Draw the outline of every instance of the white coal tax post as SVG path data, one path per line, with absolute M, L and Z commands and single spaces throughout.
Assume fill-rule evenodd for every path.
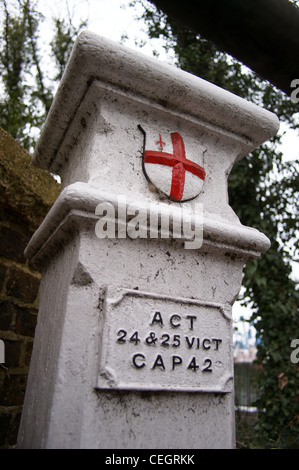
M 42 269 L 38 321 L 18 441 L 19 448 L 190 449 L 234 447 L 234 389 L 231 309 L 240 289 L 243 265 L 269 248 L 268 238 L 255 229 L 243 226 L 229 205 L 227 187 L 229 173 L 236 162 L 276 133 L 279 126 L 276 116 L 208 82 L 88 32 L 83 32 L 78 38 L 40 137 L 33 159 L 35 165 L 61 176 L 62 188 L 60 196 L 31 240 L 26 250 L 28 259 Z

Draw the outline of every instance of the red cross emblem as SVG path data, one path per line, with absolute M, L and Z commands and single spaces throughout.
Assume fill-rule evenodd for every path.
M 186 157 L 185 147 L 183 139 L 178 132 L 171 133 L 173 153 L 162 152 L 162 144 L 165 145 L 159 133 L 159 141 L 155 143 L 160 145 L 160 151 L 150 150 L 144 150 L 144 168 L 147 178 L 161 191 L 174 201 L 180 202 L 192 199 L 198 195 L 202 188 L 205 177 L 205 171 L 200 165 L 191 160 Z M 170 170 L 166 170 L 162 167 L 168 167 Z

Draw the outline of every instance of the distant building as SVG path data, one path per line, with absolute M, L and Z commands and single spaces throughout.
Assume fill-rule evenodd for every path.
M 241 317 L 235 324 L 233 334 L 234 361 L 236 363 L 244 362 L 251 363 L 256 359 L 257 348 L 256 345 L 256 331 L 253 325 Z

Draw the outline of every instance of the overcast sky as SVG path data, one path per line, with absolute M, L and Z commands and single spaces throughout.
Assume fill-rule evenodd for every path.
M 153 49 L 158 50 L 161 54 L 160 60 L 168 61 L 172 60 L 165 54 L 160 40 L 153 40 L 149 41 L 145 31 L 145 27 L 143 21 L 138 21 L 137 17 L 141 16 L 143 9 L 139 4 L 134 7 L 129 6 L 131 0 L 53 0 L 50 2 L 47 0 L 39 0 L 39 7 L 43 14 L 49 20 L 55 16 L 65 17 L 69 13 L 75 24 L 79 24 L 80 20 L 88 20 L 88 27 L 87 29 L 117 42 L 121 41 L 122 36 L 126 35 L 128 38 L 124 43 L 129 47 L 140 50 L 135 41 L 139 42 L 143 40 L 148 43 L 141 49 L 143 53 L 152 56 Z M 48 24 L 44 24 L 44 32 L 50 25 L 50 20 Z
M 126 46 L 140 51 L 145 54 L 152 56 L 153 50 L 156 50 L 159 54 L 159 60 L 169 63 L 173 63 L 173 56 L 165 53 L 162 42 L 158 40 L 149 40 L 146 33 L 146 28 L 143 21 L 137 19 L 138 15 L 140 17 L 143 10 L 139 4 L 134 7 L 129 6 L 131 0 L 50 0 L 39 0 L 38 4 L 40 9 L 46 18 L 43 24 L 43 32 L 47 38 L 47 30 L 50 37 L 51 35 L 51 19 L 55 16 L 65 17 L 69 14 L 74 20 L 74 24 L 78 25 L 81 20 L 88 20 L 88 29 L 96 33 L 118 42 L 121 42 L 123 36 L 127 36 L 127 39 L 123 42 Z M 299 158 L 299 141 L 298 132 L 288 130 L 286 126 L 282 124 L 281 130 L 288 131 L 283 139 L 285 160 L 293 160 Z M 141 41 L 146 43 L 141 50 L 138 45 Z

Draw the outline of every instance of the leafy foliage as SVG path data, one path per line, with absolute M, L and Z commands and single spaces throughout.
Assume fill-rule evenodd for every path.
M 46 69 L 43 63 L 40 48 L 40 26 L 44 18 L 38 10 L 38 4 L 32 0 L 0 0 L 0 4 L 3 21 L 0 48 L 1 92 L 0 113 L 0 126 L 22 143 L 25 148 L 30 149 L 34 145 L 37 132 L 43 123 L 48 112 L 53 98 L 54 88 L 61 77 L 70 53 L 71 48 L 79 30 L 87 23 L 83 22 L 77 28 L 73 26 L 71 18 L 64 19 L 54 18 L 54 30 L 53 37 L 50 42 L 52 63 Z M 55 71 L 56 66 L 56 75 L 51 78 L 47 74 L 48 69 Z
M 257 331 L 258 345 L 258 361 L 260 373 L 259 398 L 257 404 L 259 411 L 259 418 L 256 430 L 260 445 L 267 447 L 294 447 L 299 444 L 298 426 L 299 422 L 298 365 L 292 363 L 290 359 L 292 339 L 299 338 L 298 306 L 299 294 L 291 274 L 291 264 L 295 259 L 298 248 L 296 240 L 298 233 L 298 162 L 284 162 L 279 147 L 281 136 L 277 135 L 235 165 L 229 179 L 229 193 L 230 203 L 243 224 L 257 228 L 268 236 L 271 242 L 271 249 L 257 260 L 247 264 L 244 273 L 243 285 L 245 289 L 243 302 L 252 304 L 254 313 L 251 319 Z M 149 3 L 139 0 L 144 8 L 143 18 L 146 22 L 150 38 L 163 38 L 167 51 L 174 50 L 177 66 L 191 73 L 207 80 L 273 112 L 293 129 L 298 129 L 298 107 L 283 93 L 230 56 L 220 51 L 211 43 L 178 23 L 174 18 L 168 17 Z

